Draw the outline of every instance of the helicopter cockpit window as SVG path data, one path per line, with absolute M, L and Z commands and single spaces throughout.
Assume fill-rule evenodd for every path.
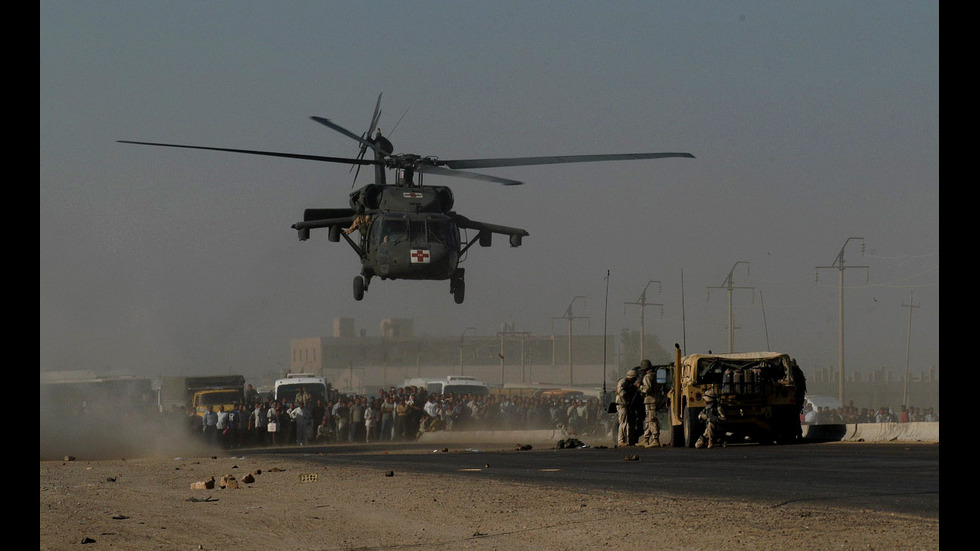
M 454 243 L 452 236 L 453 225 L 447 220 L 429 220 L 427 226 L 428 236 L 429 242 L 436 242 L 448 246 L 452 246 Z
M 406 221 L 402 219 L 383 218 L 380 223 L 374 225 L 377 234 L 376 236 L 380 242 L 389 243 L 406 239 L 408 232 L 408 227 Z

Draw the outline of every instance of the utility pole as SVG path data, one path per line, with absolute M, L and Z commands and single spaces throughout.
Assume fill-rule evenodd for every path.
M 863 254 L 864 246 L 863 237 L 848 237 L 831 266 L 817 266 L 816 269 L 837 269 L 839 272 L 839 279 L 838 283 L 839 293 L 838 334 L 839 348 L 838 352 L 839 372 L 839 384 L 838 399 L 844 404 L 845 390 L 844 333 L 844 273 L 847 268 L 860 268 L 868 270 L 869 266 L 845 266 L 844 252 L 848 243 L 852 240 L 862 240 L 861 248 Z
M 607 389 L 606 384 L 607 362 L 608 353 L 607 352 L 608 334 L 607 330 L 608 310 L 608 295 L 610 275 L 611 273 L 608 268 L 605 280 L 606 284 L 605 289 L 604 318 L 603 333 L 603 373 L 602 400 L 604 404 L 606 400 L 606 393 Z
M 503 386 L 505 379 L 505 358 L 504 337 L 513 337 L 520 336 L 522 339 L 521 362 L 521 379 L 524 383 L 525 364 L 524 357 L 526 338 L 530 333 L 526 331 L 522 331 L 518 332 L 513 330 L 513 323 L 506 323 L 498 334 L 500 337 L 500 349 L 499 354 L 501 365 L 501 386 Z
M 764 302 L 762 292 L 760 289 L 759 295 L 760 299 L 760 303 L 762 307 L 763 319 L 765 332 L 766 342 L 766 350 L 771 352 L 771 348 L 769 340 L 768 328 L 765 311 Z
M 903 404 L 906 408 L 909 407 L 909 398 L 908 394 L 910 373 L 910 350 L 912 319 L 912 309 L 921 307 L 914 302 L 912 293 L 910 290 L 910 298 L 908 304 L 903 303 L 901 307 L 906 307 L 909 309 L 907 337 L 906 360 L 904 385 L 903 398 Z
M 585 316 L 575 316 L 573 313 L 573 306 L 576 300 L 581 299 L 584 301 L 588 298 L 584 296 L 576 296 L 569 304 L 564 314 L 560 317 L 552 318 L 554 320 L 559 319 L 563 319 L 567 320 L 568 332 L 568 351 L 569 373 L 569 385 L 574 385 L 573 368 L 572 337 L 572 325 L 574 320 L 579 319 L 590 319 Z
M 656 283 L 658 287 L 658 295 L 662 290 L 661 282 L 652 280 L 647 283 L 637 301 L 624 303 L 624 307 L 632 304 L 641 306 L 641 317 L 640 324 L 641 328 L 640 343 L 640 357 L 638 362 L 647 357 L 645 353 L 645 306 L 659 306 L 661 309 L 661 315 L 663 315 L 663 304 L 659 303 L 648 303 L 646 297 L 646 292 L 651 283 Z
M 737 261 L 733 266 L 725 280 L 720 287 L 709 287 L 709 289 L 714 288 L 726 289 L 728 292 L 728 308 L 729 312 L 728 321 L 728 327 L 729 353 L 734 353 L 735 349 L 734 340 L 734 332 L 735 328 L 733 310 L 733 291 L 736 289 L 755 289 L 752 287 L 740 287 L 734 285 L 734 272 L 736 267 L 741 264 L 749 265 L 749 261 Z M 748 276 L 748 267 L 746 271 Z

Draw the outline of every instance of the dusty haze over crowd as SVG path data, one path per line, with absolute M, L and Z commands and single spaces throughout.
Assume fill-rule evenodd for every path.
M 687 351 L 728 350 L 728 295 L 720 288 L 731 271 L 737 349 L 790 351 L 807 370 L 837 365 L 838 270 L 828 269 L 844 247 L 847 367 L 904 372 L 907 343 L 913 372 L 939 365 L 939 3 L 921 1 L 782 3 L 756 1 L 663 3 L 611 2 L 464 2 L 192 3 L 40 2 L 40 370 L 123 370 L 137 374 L 263 373 L 288 366 L 289 338 L 330 335 L 333 317 L 351 317 L 372 336 L 383 318 L 413 318 L 419 334 L 458 336 L 465 326 L 492 335 L 504 321 L 537 335 L 565 334 L 561 315 L 576 296 L 577 333 L 612 333 L 639 328 L 638 296 L 651 279 L 647 300 L 664 305 L 646 309 L 647 330 L 667 345 L 686 340 Z M 345 207 L 353 178 L 346 165 L 118 144 L 123 139 L 354 157 L 358 144 L 308 119 L 317 114 L 362 133 L 379 92 L 384 92 L 381 125 L 397 151 L 457 158 L 662 151 L 690 152 L 698 158 L 484 170 L 527 182 L 519 188 L 432 176 L 425 182 L 452 186 L 457 211 L 475 220 L 526 228 L 523 247 L 472 248 L 467 255 L 467 302 L 454 305 L 447 282 L 374 282 L 362 303 L 353 301 L 350 284 L 360 265 L 350 248 L 318 234 L 302 243 L 290 227 L 308 207 Z M 357 186 L 371 182 L 363 169 Z

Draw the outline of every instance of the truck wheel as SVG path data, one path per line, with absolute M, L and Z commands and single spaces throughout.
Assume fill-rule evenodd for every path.
M 684 425 L 671 426 L 671 441 L 672 447 L 685 447 L 684 434 Z
M 454 300 L 456 304 L 462 304 L 464 300 L 465 294 L 465 283 L 463 280 L 459 280 L 456 284 L 453 294 L 454 296 Z
M 689 448 L 694 448 L 699 437 L 703 435 L 705 428 L 698 418 L 700 412 L 700 408 L 690 408 L 685 406 L 683 414 L 683 431 L 684 445 Z

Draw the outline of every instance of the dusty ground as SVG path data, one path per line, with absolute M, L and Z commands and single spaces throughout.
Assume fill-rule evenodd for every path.
M 939 550 L 939 522 L 869 511 L 844 511 L 808 506 L 773 507 L 720 499 L 714 502 L 596 491 L 579 492 L 531 487 L 519 484 L 476 480 L 465 475 L 433 478 L 416 474 L 324 465 L 298 457 L 279 458 L 220 455 L 216 456 L 40 462 L 40 550 L 78 549 L 173 550 L 262 550 L 297 551 L 417 549 L 536 550 L 542 551 L 640 548 L 774 551 L 793 550 Z M 239 479 L 258 471 L 254 481 L 237 489 L 190 490 L 191 483 L 230 474 Z M 302 481 L 304 475 L 316 474 L 316 481 Z

